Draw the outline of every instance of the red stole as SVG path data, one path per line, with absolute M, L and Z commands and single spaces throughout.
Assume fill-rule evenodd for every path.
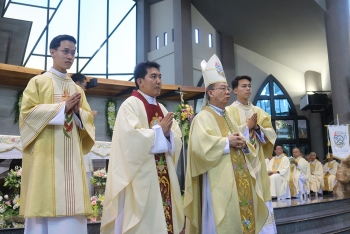
M 150 124 L 154 119 L 152 119 L 156 116 L 164 118 L 164 115 L 160 107 L 158 102 L 157 101 L 157 105 L 153 105 L 148 103 L 148 102 L 138 91 L 134 90 L 133 91 L 131 96 L 133 96 L 139 98 L 143 103 L 144 104 L 148 119 L 148 123 Z M 151 128 L 153 125 L 149 127 Z
M 162 154 L 155 154 L 155 160 L 157 171 L 160 190 L 165 218 L 168 234 L 173 234 L 172 208 L 171 194 L 170 185 L 170 181 L 165 154 L 161 153 Z M 137 91 L 133 89 L 132 96 L 133 96 L 139 99 L 143 102 L 147 115 L 149 126 L 149 128 L 157 124 L 159 116 L 160 117 L 164 118 L 164 115 L 160 107 L 158 101 L 156 105 L 149 104 L 147 100 Z

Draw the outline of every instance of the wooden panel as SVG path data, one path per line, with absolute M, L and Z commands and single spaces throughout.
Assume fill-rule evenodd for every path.
M 31 78 L 37 75 L 41 74 L 42 70 L 0 63 L 0 84 L 5 85 L 16 86 L 21 87 L 25 87 Z M 101 78 L 97 78 L 98 82 L 97 87 L 91 88 L 86 91 L 87 94 L 105 96 L 120 96 L 123 92 L 128 91 L 129 92 L 120 97 L 125 97 L 130 96 L 131 88 L 135 87 L 135 83 L 130 81 L 124 81 L 108 79 Z M 180 95 L 175 91 L 178 91 L 180 87 L 179 85 L 175 85 L 163 84 L 161 93 L 160 98 L 167 100 L 180 100 Z M 201 98 L 204 93 L 204 88 L 198 87 L 182 86 L 182 90 L 185 94 L 184 95 L 184 99 L 187 100 L 195 98 Z

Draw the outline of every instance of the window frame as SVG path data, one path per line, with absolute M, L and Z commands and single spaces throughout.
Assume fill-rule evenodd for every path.
M 308 118 L 304 116 L 298 116 L 296 109 L 293 102 L 288 93 L 283 86 L 274 76 L 270 74 L 262 84 L 258 90 L 254 99 L 253 104 L 256 105 L 259 100 L 270 100 L 271 116 L 271 123 L 276 132 L 276 127 L 275 120 L 292 120 L 294 124 L 293 123 L 294 133 L 294 138 L 290 139 L 276 138 L 276 144 L 286 145 L 285 144 L 291 145 L 295 145 L 298 147 L 301 145 L 306 145 L 311 151 L 311 142 L 310 127 Z M 287 99 L 289 103 L 291 110 L 290 108 L 291 115 L 285 116 L 277 116 L 275 108 L 275 99 Z M 306 120 L 307 134 L 307 138 L 299 138 L 298 130 L 299 126 L 298 120 Z M 285 94 L 281 95 L 274 95 L 273 84 L 274 82 L 281 90 Z M 262 92 L 267 84 L 269 85 L 269 90 L 270 94 L 269 96 L 261 95 Z

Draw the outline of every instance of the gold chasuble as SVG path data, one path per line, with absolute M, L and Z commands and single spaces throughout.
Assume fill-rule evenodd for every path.
M 336 179 L 335 174 L 336 176 L 337 168 L 339 164 L 336 160 L 332 160 L 331 162 L 327 162 L 323 167 L 324 175 L 324 184 L 323 191 L 333 191 L 334 183 Z
M 45 74 L 36 76 L 30 80 L 23 94 L 19 124 L 23 151 L 21 195 L 21 200 L 20 215 L 27 217 L 50 217 L 84 215 L 88 215 L 92 213 L 86 178 L 83 154 L 87 154 L 90 150 L 94 143 L 95 135 L 95 128 L 93 122 L 93 118 L 83 90 L 73 82 L 69 76 L 62 78 L 50 72 L 46 72 Z M 81 92 L 80 108 L 79 112 L 81 121 L 83 126 L 83 131 L 75 123 L 72 112 L 65 113 L 64 125 L 47 125 L 57 114 L 65 101 L 68 97 L 77 92 Z
M 257 123 L 264 134 L 264 139 L 266 143 L 261 142 L 253 129 L 249 129 L 249 142 L 255 147 L 257 156 L 255 164 L 259 170 L 255 171 L 256 175 L 260 178 L 259 184 L 261 185 L 261 188 L 270 188 L 267 172 L 266 166 L 265 159 L 271 156 L 273 152 L 274 145 L 276 140 L 276 134 L 272 126 L 271 121 L 271 117 L 265 112 L 260 108 L 255 106 L 250 103 L 248 105 L 244 105 L 236 102 L 233 102 L 231 106 L 226 107 L 227 114 L 231 116 L 239 125 L 238 129 L 242 134 L 245 132 L 247 125 L 247 120 L 256 112 L 258 117 Z M 264 201 L 270 201 L 271 199 L 270 189 L 262 189 L 263 193 Z M 261 163 L 261 167 L 257 166 Z
M 257 183 L 256 175 L 254 172 L 256 169 L 252 163 L 256 158 L 254 146 L 247 142 L 250 153 L 246 154 L 231 148 L 229 154 L 223 154 L 226 143 L 226 139 L 231 127 L 234 133 L 238 131 L 238 127 L 230 117 L 226 116 L 226 119 L 218 114 L 208 106 L 199 113 L 198 113 L 191 124 L 187 163 L 187 167 L 185 193 L 185 198 L 186 232 L 188 234 L 198 234 L 202 233 L 202 178 L 203 174 L 208 173 L 213 212 L 215 224 L 215 229 L 217 234 L 235 233 L 259 233 L 268 218 L 268 210 L 264 200 L 261 188 Z
M 154 144 L 155 132 L 151 127 L 157 123 L 159 116 L 165 116 L 168 112 L 161 104 L 153 105 L 149 104 L 142 95 L 138 91 L 134 91 L 131 97 L 125 100 L 119 109 L 116 121 L 112 140 L 112 144 L 102 219 L 101 222 L 101 233 L 108 234 L 120 233 L 135 234 L 166 234 L 171 233 L 178 234 L 182 231 L 184 224 L 184 217 L 180 189 L 176 172 L 176 166 L 181 150 L 181 132 L 176 121 L 173 121 L 172 128 L 175 144 L 175 150 L 174 155 L 170 155 L 169 152 L 154 155 L 149 153 Z M 120 219 L 120 224 L 116 221 Z

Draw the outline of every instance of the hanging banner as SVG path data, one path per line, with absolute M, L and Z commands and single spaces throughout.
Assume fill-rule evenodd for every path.
M 329 135 L 330 140 L 333 154 L 336 157 L 340 159 L 344 159 L 348 157 L 350 152 L 349 151 L 349 129 L 348 125 L 328 125 Z

